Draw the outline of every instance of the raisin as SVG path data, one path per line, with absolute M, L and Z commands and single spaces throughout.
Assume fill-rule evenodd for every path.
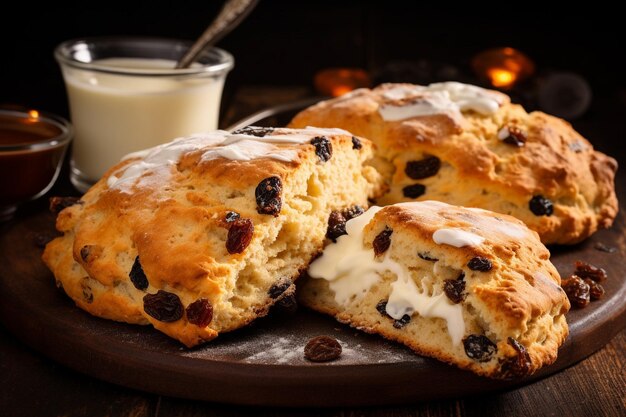
M 613 253 L 617 251 L 617 250 L 615 247 L 609 246 L 601 242 L 597 242 L 593 245 L 596 250 L 608 253 Z
M 508 336 L 507 342 L 517 353 L 516 357 L 507 359 L 501 366 L 501 373 L 503 378 L 512 377 L 522 377 L 530 374 L 532 367 L 532 361 L 524 345 L 523 345 L 516 340 Z
M 347 234 L 346 229 L 346 219 L 342 213 L 338 211 L 333 211 L 329 216 L 326 237 L 335 242 L 338 237 Z
M 476 360 L 479 362 L 488 362 L 497 351 L 497 346 L 490 339 L 483 335 L 471 335 L 464 339 L 463 342 L 465 351 L 467 356 L 472 359 Z
M 466 284 L 464 280 L 464 273 L 462 272 L 460 276 L 456 279 L 452 279 L 444 280 L 443 288 L 446 295 L 452 302 L 456 304 L 460 303 L 464 300 L 466 296 L 465 291 Z
M 195 301 L 187 306 L 186 311 L 187 318 L 189 322 L 196 325 L 200 327 L 204 327 L 208 326 L 211 322 L 213 317 L 213 307 L 209 300 L 205 298 L 200 298 Z
M 234 131 L 233 130 L 232 134 L 236 134 L 249 135 L 259 137 L 263 137 L 273 132 L 275 128 L 269 127 L 248 126 Z
M 86 245 L 82 247 L 80 251 L 80 256 L 83 262 L 87 262 L 87 260 L 88 260 L 91 248 L 91 245 Z
M 86 276 L 81 283 L 81 288 L 84 301 L 90 304 L 93 302 L 93 293 L 91 287 L 85 282 L 89 280 L 88 276 L 87 278 Z
M 380 300 L 376 306 L 376 309 L 380 314 L 384 316 L 388 316 L 387 312 L 386 311 L 387 301 L 385 300 Z
M 534 215 L 541 216 L 543 215 L 548 216 L 552 216 L 554 209 L 553 204 L 550 200 L 546 198 L 541 195 L 534 195 L 529 202 L 529 208 Z
M 400 318 L 401 319 L 394 320 L 393 325 L 394 328 L 399 329 L 400 329 L 407 325 L 411 320 L 411 315 L 410 317 L 407 313 Z
M 436 258 L 434 258 L 425 253 L 418 253 L 418 257 L 426 261 L 428 261 L 435 262 L 439 260 Z
M 590 299 L 593 300 L 597 300 L 601 298 L 605 294 L 605 290 L 602 285 L 595 281 L 589 278 L 585 278 L 584 281 L 590 288 L 589 292 L 590 294 Z
M 229 229 L 226 244 L 226 249 L 231 254 L 238 254 L 243 252 L 248 246 L 252 240 L 254 229 L 254 225 L 250 219 L 238 219 L 232 223 Z
M 149 282 L 144 272 L 138 256 L 135 259 L 130 272 L 129 277 L 134 286 L 139 290 L 145 290 L 149 287 Z
M 268 294 L 272 299 L 276 299 L 279 297 L 286 291 L 290 288 L 292 284 L 292 280 L 283 280 L 271 286 L 269 290 L 268 289 Z
M 183 317 L 184 308 L 180 299 L 177 295 L 160 289 L 156 294 L 147 294 L 143 297 L 144 307 L 144 311 L 149 315 L 157 320 L 164 322 L 173 322 L 178 320 Z
M 489 259 L 482 257 L 474 257 L 468 262 L 467 266 L 472 270 L 484 272 L 489 272 L 492 268 L 492 263 Z
M 388 250 L 390 246 L 391 242 L 390 238 L 393 232 L 393 230 L 386 226 L 384 230 L 377 235 L 373 241 L 373 248 L 376 257 Z
M 352 137 L 352 144 L 353 144 L 352 148 L 356 150 L 360 150 L 362 148 L 362 144 L 360 140 L 357 137 L 353 136 Z
M 607 275 L 606 271 L 602 268 L 597 267 L 591 264 L 586 263 L 579 261 L 575 261 L 575 275 L 582 278 L 588 278 L 593 280 L 597 282 L 601 282 L 607 279 Z
M 579 308 L 582 308 L 588 305 L 590 301 L 590 286 L 586 283 L 579 277 L 575 275 L 573 275 L 566 279 L 562 280 L 561 285 L 567 296 L 571 304 Z
M 315 362 L 325 362 L 334 360 L 340 357 L 342 350 L 341 346 L 337 340 L 328 336 L 318 336 L 309 340 L 304 349 L 304 355 L 306 359 Z
M 298 308 L 298 306 L 295 294 L 293 292 L 284 296 L 277 301 L 274 306 L 281 312 L 289 314 L 292 314 L 296 312 Z
M 422 179 L 430 177 L 436 175 L 440 169 L 441 165 L 441 162 L 439 158 L 435 156 L 431 156 L 417 161 L 408 161 L 405 168 L 405 172 L 408 177 L 414 179 Z
M 49 203 L 49 209 L 52 213 L 56 214 L 68 207 L 72 206 L 76 204 L 82 204 L 79 197 L 60 197 L 56 196 L 50 198 Z
M 239 219 L 240 218 L 240 214 L 236 212 L 232 211 L 228 211 L 225 216 L 225 220 L 227 223 L 231 223 Z
M 360 206 L 358 205 L 354 205 L 356 206 L 353 206 L 343 210 L 342 213 L 346 220 L 347 221 L 357 217 L 364 213 L 364 209 Z
M 519 127 L 508 126 L 503 128 L 498 132 L 498 136 L 504 143 L 518 147 L 523 147 L 527 141 L 526 135 Z
M 321 162 L 326 162 L 330 160 L 333 152 L 332 145 L 328 138 L 324 136 L 319 136 L 321 137 L 316 137 L 312 139 L 310 143 L 315 146 L 315 152 Z
M 281 210 L 282 204 L 281 196 L 282 190 L 282 182 L 280 178 L 276 176 L 269 177 L 261 181 L 256 188 L 255 193 L 257 208 L 257 212 L 260 214 L 268 214 L 277 217 Z
M 405 197 L 414 199 L 419 197 L 423 195 L 425 193 L 426 187 L 422 184 L 412 184 L 414 185 L 410 185 L 403 188 L 403 194 Z

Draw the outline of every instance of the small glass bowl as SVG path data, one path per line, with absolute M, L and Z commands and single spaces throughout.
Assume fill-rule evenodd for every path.
M 35 111 L 24 111 L 0 109 L 0 221 L 8 220 L 13 216 L 18 204 L 40 197 L 50 189 L 58 177 L 67 148 L 73 136 L 73 129 L 70 123 L 63 118 L 52 114 Z

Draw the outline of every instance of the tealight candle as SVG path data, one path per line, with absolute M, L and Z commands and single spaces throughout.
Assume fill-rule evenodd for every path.
M 72 128 L 66 120 L 58 116 L 42 113 L 34 110 L 28 111 L 0 110 L 0 221 L 10 218 L 14 213 L 17 204 L 39 197 L 49 190 L 58 176 L 65 152 L 72 137 Z

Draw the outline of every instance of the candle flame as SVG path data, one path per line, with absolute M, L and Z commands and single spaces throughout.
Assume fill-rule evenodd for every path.
M 490 80 L 492 85 L 496 87 L 504 88 L 512 86 L 515 82 L 517 78 L 517 74 L 513 72 L 506 69 L 500 68 L 491 68 L 487 71 L 487 75 Z
M 35 121 L 39 119 L 39 112 L 36 110 L 30 110 L 28 113 L 29 119 Z

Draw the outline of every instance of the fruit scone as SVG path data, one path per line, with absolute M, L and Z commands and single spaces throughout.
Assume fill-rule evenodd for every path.
M 374 207 L 346 223 L 346 233 L 326 247 L 322 255 L 311 264 L 307 276 L 298 281 L 299 302 L 315 310 L 335 316 L 340 321 L 370 333 L 376 333 L 406 345 L 416 352 L 492 378 L 524 377 L 555 361 L 559 347 L 569 334 L 565 314 L 571 305 L 560 285 L 559 274 L 549 260 L 549 253 L 536 234 L 520 221 L 509 216 L 474 208 L 466 208 L 435 201 L 397 203 L 383 208 Z
M 322 248 L 330 212 L 342 212 L 348 217 L 362 212 L 370 198 L 380 195 L 384 184 L 380 175 L 369 163 L 374 149 L 370 141 L 359 139 L 339 129 L 276 129 L 251 127 L 232 133 L 220 131 L 192 136 L 130 155 L 114 167 L 75 204 L 59 213 L 56 226 L 63 235 L 50 242 L 45 249 L 43 259 L 65 291 L 79 307 L 96 316 L 129 323 L 148 324 L 190 347 L 215 338 L 219 333 L 234 330 L 267 313 L 270 306 L 288 295 L 293 296 L 293 281 Z
M 573 244 L 586 238 L 598 229 L 611 226 L 618 209 L 613 180 L 618 165 L 615 160 L 597 151 L 565 121 L 540 112 L 527 113 L 520 105 L 511 104 L 508 95 L 457 82 L 447 82 L 422 86 L 407 84 L 383 84 L 371 90 L 361 89 L 332 100 L 321 102 L 301 112 L 292 120 L 290 127 L 318 126 L 343 128 L 373 141 L 378 146 L 377 153 L 384 158 L 391 191 L 378 202 L 383 205 L 405 201 L 436 200 L 468 207 L 479 207 L 517 217 L 538 233 L 544 243 Z

